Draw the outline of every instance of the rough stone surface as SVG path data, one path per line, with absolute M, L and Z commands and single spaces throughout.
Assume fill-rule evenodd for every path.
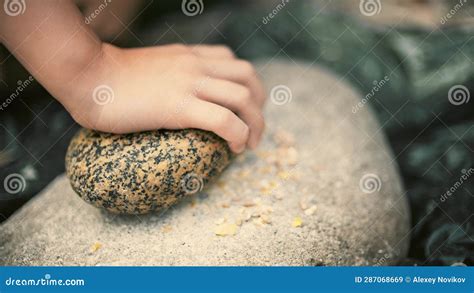
M 206 131 L 192 129 L 182 130 L 161 130 L 121 135 L 117 135 L 81 129 L 74 137 L 70 143 L 66 157 L 66 172 L 72 187 L 81 198 L 97 207 L 116 213 L 139 214 L 166 209 L 187 195 L 191 195 L 201 191 L 204 185 L 221 173 L 224 168 L 228 165 L 231 154 L 226 142 L 214 134 Z
M 273 62 L 262 64 L 259 69 L 274 100 L 269 100 L 266 110 L 268 128 L 262 146 L 255 152 L 246 152 L 224 171 L 218 181 L 203 192 L 193 197 L 188 197 L 165 213 L 136 216 L 120 216 L 101 211 L 87 204 L 74 194 L 65 176 L 58 177 L 51 185 L 0 227 L 0 262 L 11 265 L 350 265 L 393 264 L 406 253 L 409 240 L 409 217 L 407 204 L 392 155 L 388 148 L 377 123 L 367 106 L 360 107 L 353 114 L 352 109 L 359 101 L 359 96 L 342 81 L 323 70 L 304 64 Z

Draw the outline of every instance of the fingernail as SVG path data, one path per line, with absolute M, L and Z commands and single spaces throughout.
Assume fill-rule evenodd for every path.
M 243 152 L 245 149 L 245 145 L 239 145 L 237 146 L 233 144 L 229 144 L 230 147 L 232 151 L 238 154 Z
M 245 144 L 243 145 L 242 145 L 237 148 L 237 152 L 240 153 L 242 153 L 245 149 L 246 148 Z
M 249 146 L 252 150 L 256 149 L 259 143 L 258 139 L 256 140 L 251 141 L 253 142 L 249 142 Z

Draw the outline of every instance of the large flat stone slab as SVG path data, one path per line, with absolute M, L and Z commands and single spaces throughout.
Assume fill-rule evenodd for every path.
M 137 216 L 119 216 L 107 213 L 87 204 L 73 192 L 65 176 L 60 176 L 46 189 L 0 227 L 0 263 L 10 265 L 374 265 L 391 265 L 405 255 L 409 241 L 409 216 L 407 204 L 393 158 L 376 120 L 366 104 L 353 110 L 359 101 L 359 95 L 336 77 L 321 69 L 302 64 L 274 61 L 258 66 L 272 97 L 266 106 L 267 130 L 263 144 L 256 152 L 248 152 L 237 158 L 214 185 L 163 213 Z

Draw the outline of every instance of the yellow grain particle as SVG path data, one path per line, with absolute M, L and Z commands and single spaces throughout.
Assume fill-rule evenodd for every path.
M 273 189 L 277 187 L 278 187 L 278 183 L 275 181 L 270 181 L 269 183 L 269 187 Z
M 243 223 L 243 219 L 239 218 L 235 221 L 235 222 L 237 226 L 241 226 Z
M 163 233 L 168 233 L 172 231 L 172 226 L 170 225 L 166 225 L 164 226 L 163 226 L 161 230 L 162 230 Z
M 236 234 L 238 229 L 238 227 L 236 224 L 228 223 L 224 223 L 219 225 L 215 228 L 214 233 L 218 236 L 232 236 Z
M 259 150 L 261 151 L 257 151 L 256 154 L 258 158 L 262 159 L 266 158 L 271 154 L 269 153 L 271 152 L 267 151 Z
M 242 217 L 241 217 L 243 221 L 247 221 L 251 219 L 252 217 L 252 213 L 248 212 L 250 211 L 246 211 L 242 213 Z
M 242 205 L 245 207 L 252 207 L 256 205 L 255 201 L 251 200 L 246 200 Z
M 226 186 L 226 185 L 225 181 L 221 180 L 218 180 L 216 183 L 216 184 L 220 189 L 224 189 Z
M 317 208 L 316 205 L 313 205 L 304 211 L 305 215 L 309 216 L 313 215 Z
M 300 217 L 296 217 L 293 219 L 292 226 L 296 228 L 298 227 L 301 227 L 303 224 L 303 222 L 301 218 Z
M 261 167 L 259 170 L 259 173 L 262 174 L 267 174 L 271 173 L 272 169 L 270 166 L 264 166 L 265 167 Z
M 272 223 L 271 218 L 267 215 L 261 215 L 260 218 L 261 222 L 265 224 L 270 224 Z
M 269 188 L 261 188 L 260 191 L 261 195 L 266 196 L 268 196 L 272 194 L 273 189 Z
M 281 179 L 283 180 L 287 180 L 290 179 L 291 175 L 291 173 L 287 171 L 282 171 L 278 172 L 277 176 Z
M 303 198 L 304 199 L 300 199 L 299 204 L 299 205 L 302 210 L 305 210 L 309 208 L 309 203 L 308 205 L 307 199 Z
M 263 182 L 265 183 L 261 184 L 260 191 L 261 195 L 271 195 L 278 186 L 278 183 L 275 181 L 272 181 L 268 182 Z
M 91 247 L 91 252 L 94 253 L 99 250 L 102 246 L 102 244 L 98 242 L 94 243 Z

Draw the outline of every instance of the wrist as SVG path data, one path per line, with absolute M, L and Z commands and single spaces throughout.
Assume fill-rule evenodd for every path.
M 61 93 L 56 97 L 68 111 L 75 120 L 84 127 L 95 128 L 89 121 L 94 117 L 100 116 L 102 100 L 103 96 L 95 92 L 106 84 L 110 88 L 111 74 L 113 71 L 115 56 L 120 49 L 108 43 L 102 43 L 99 50 L 89 60 L 76 74 L 74 78 L 63 86 Z

